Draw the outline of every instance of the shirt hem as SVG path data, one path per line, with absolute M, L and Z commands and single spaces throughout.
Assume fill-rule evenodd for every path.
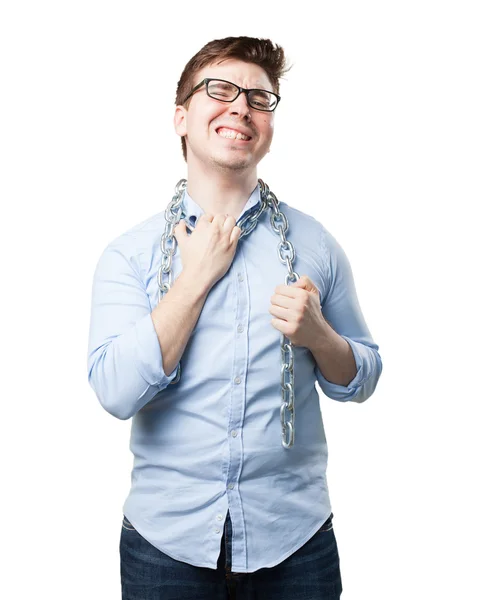
M 328 512 L 326 517 L 317 525 L 313 527 L 312 533 L 310 533 L 301 541 L 290 550 L 285 553 L 278 559 L 276 559 L 264 565 L 260 566 L 256 568 L 252 571 L 247 571 L 239 569 L 234 569 L 232 564 L 232 571 L 236 573 L 252 573 L 264 568 L 268 568 L 275 567 L 288 558 L 292 555 L 309 541 L 313 538 L 313 537 L 325 523 L 331 514 L 331 507 Z
M 144 539 L 158 550 L 174 560 L 195 566 L 205 568 L 209 568 L 215 570 L 217 569 L 217 564 L 214 565 L 196 562 L 192 562 L 176 555 L 166 551 L 155 544 L 145 535 L 141 531 L 136 525 L 137 521 L 133 521 L 124 511 L 123 514 L 133 526 L 139 535 L 141 535 Z
M 328 519 L 331 513 L 331 509 L 328 510 L 326 518 L 325 518 L 315 526 L 314 526 L 312 531 L 290 550 L 283 554 L 280 558 L 258 567 L 253 570 L 234 569 L 232 564 L 232 571 L 236 573 L 252 573 L 264 568 L 270 568 L 276 566 L 288 558 L 309 541 L 315 535 Z M 154 544 L 141 531 L 137 526 L 137 521 L 130 518 L 126 512 L 123 512 L 124 515 L 140 535 L 158 550 L 173 559 L 194 566 L 204 568 L 208 568 L 214 570 L 218 570 L 217 561 L 214 565 L 198 562 L 192 562 L 170 552 L 168 552 Z

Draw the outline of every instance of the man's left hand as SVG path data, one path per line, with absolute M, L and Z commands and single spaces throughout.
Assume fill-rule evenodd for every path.
M 291 343 L 296 346 L 304 346 L 310 349 L 318 345 L 318 338 L 327 327 L 327 323 L 323 316 L 321 309 L 319 290 L 307 276 L 302 275 L 300 279 L 290 285 L 278 285 L 275 289 L 275 293 L 271 298 L 271 305 L 269 311 L 273 316 L 271 323 L 274 327 L 290 339 Z

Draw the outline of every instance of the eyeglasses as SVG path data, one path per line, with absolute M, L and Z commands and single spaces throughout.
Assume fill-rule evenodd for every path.
M 248 105 L 252 108 L 257 110 L 270 112 L 274 111 L 281 99 L 279 95 L 267 90 L 242 88 L 231 82 L 219 79 L 206 78 L 194 87 L 186 97 L 183 102 L 184 103 L 199 89 L 206 83 L 206 91 L 209 97 L 224 102 L 233 102 L 243 92 L 245 92 Z

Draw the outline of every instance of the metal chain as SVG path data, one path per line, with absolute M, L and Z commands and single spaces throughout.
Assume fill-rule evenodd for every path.
M 266 183 L 259 179 L 260 193 L 261 202 L 259 207 L 249 213 L 242 216 L 236 224 L 241 230 L 240 238 L 251 233 L 256 226 L 261 215 L 269 207 L 272 211 L 270 218 L 272 229 L 282 238 L 277 249 L 279 259 L 282 263 L 287 265 L 288 272 L 285 278 L 285 283 L 297 281 L 300 277 L 293 269 L 292 264 L 295 258 L 295 251 L 293 245 L 284 237 L 289 225 L 286 215 L 280 211 L 278 200 Z M 175 194 L 165 210 L 165 229 L 161 238 L 162 261 L 158 272 L 159 296 L 159 302 L 170 288 L 172 281 L 172 260 L 177 248 L 177 241 L 174 235 L 174 229 L 181 219 L 186 217 L 185 207 L 182 202 L 187 183 L 186 179 L 180 179 L 175 188 Z M 280 410 L 280 414 L 282 433 L 282 446 L 290 449 L 294 443 L 294 357 L 292 345 L 282 332 L 280 342 L 282 356 L 281 379 L 282 404 Z M 179 362 L 177 374 L 170 384 L 176 384 L 181 378 L 181 366 Z M 188 229 L 195 229 L 185 220 Z M 167 277 L 167 281 L 163 281 L 163 274 Z

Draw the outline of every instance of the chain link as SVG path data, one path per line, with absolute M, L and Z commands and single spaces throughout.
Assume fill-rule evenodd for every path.
M 239 219 L 236 224 L 241 230 L 240 238 L 251 233 L 256 226 L 262 213 L 269 208 L 272 212 L 270 218 L 272 228 L 281 237 L 277 250 L 280 263 L 287 265 L 288 272 L 285 277 L 285 283 L 297 281 L 300 277 L 293 269 L 292 264 L 295 258 L 295 251 L 293 245 L 287 240 L 285 235 L 288 229 L 288 221 L 286 215 L 280 211 L 278 200 L 266 183 L 259 179 L 261 201 L 259 207 Z M 187 183 L 186 179 L 180 179 L 175 188 L 175 194 L 165 210 L 165 229 L 161 238 L 162 259 L 158 274 L 159 302 L 171 287 L 172 269 L 172 260 L 177 248 L 177 241 L 174 235 L 174 229 L 181 219 L 186 217 L 185 207 L 182 202 Z M 282 401 L 280 412 L 282 435 L 282 446 L 290 449 L 294 443 L 294 357 L 292 345 L 282 332 L 280 341 L 281 353 L 281 387 Z M 175 384 L 179 382 L 181 375 L 181 360 L 178 364 L 177 374 L 170 384 Z M 185 223 L 190 231 L 195 230 L 185 218 Z

